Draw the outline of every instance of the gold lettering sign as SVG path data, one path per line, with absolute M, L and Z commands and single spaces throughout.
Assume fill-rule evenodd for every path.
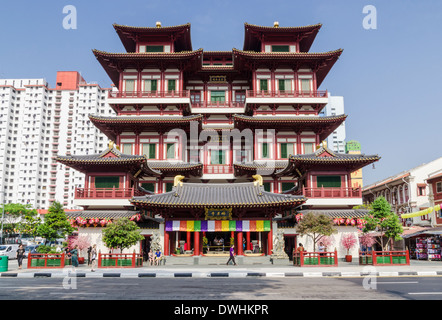
M 205 219 L 208 220 L 231 220 L 232 218 L 232 208 L 220 208 L 222 209 L 214 208 L 205 208 Z
M 214 83 L 223 83 L 227 82 L 226 76 L 210 76 L 209 78 L 209 82 Z

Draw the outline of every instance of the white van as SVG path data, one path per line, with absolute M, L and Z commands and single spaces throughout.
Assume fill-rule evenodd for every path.
M 17 257 L 17 250 L 19 249 L 19 245 L 17 244 L 3 244 L 5 245 L 0 245 L 0 256 L 8 256 L 8 260 L 16 259 Z

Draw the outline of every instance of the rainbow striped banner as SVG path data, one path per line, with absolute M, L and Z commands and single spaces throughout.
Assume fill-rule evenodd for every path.
M 220 220 L 222 221 L 214 220 L 185 220 L 183 221 L 166 221 L 165 226 L 165 231 L 174 231 L 197 232 L 226 232 L 230 231 L 259 232 L 271 231 L 271 220 Z

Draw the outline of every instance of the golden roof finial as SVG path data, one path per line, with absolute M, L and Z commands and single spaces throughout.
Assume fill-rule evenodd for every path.
M 279 27 L 279 23 L 280 22 L 276 21 L 274 23 L 274 28 L 278 28 Z
M 174 182 L 174 187 L 175 187 L 179 184 L 181 187 L 183 184 L 182 180 L 185 178 L 185 177 L 181 175 L 177 175 L 176 177 L 175 175 Z
M 108 146 L 109 149 L 112 150 L 114 146 L 114 141 L 109 141 Z
M 324 139 L 324 141 L 322 141 L 322 144 L 323 148 L 327 148 L 327 143 Z
M 257 185 L 262 186 L 263 184 L 263 180 L 262 176 L 257 174 L 258 175 L 255 175 L 251 176 L 255 179 L 254 184 L 256 187 Z

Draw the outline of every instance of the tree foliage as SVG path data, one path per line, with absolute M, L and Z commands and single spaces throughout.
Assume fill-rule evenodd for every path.
M 365 217 L 366 223 L 363 232 L 378 231 L 381 233 L 380 241 L 379 243 L 384 251 L 390 240 L 384 246 L 383 236 L 384 236 L 391 240 L 400 240 L 403 229 L 398 216 L 391 210 L 391 206 L 385 198 L 381 196 L 375 199 L 371 205 L 372 208 L 369 212 L 367 217 Z
M 139 241 L 145 239 L 140 233 L 139 229 L 136 223 L 132 221 L 127 218 L 120 218 L 107 226 L 103 231 L 103 241 L 108 248 L 117 248 L 121 249 L 121 253 L 125 248 L 128 248 L 134 245 Z
M 67 219 L 65 212 L 62 206 L 59 202 L 55 201 L 50 207 L 47 214 L 45 214 L 43 223 L 38 226 L 37 230 L 37 234 L 42 237 L 49 241 L 54 240 L 58 238 L 63 238 L 72 233 L 75 229 L 72 227 Z
M 330 217 L 323 214 L 317 215 L 309 212 L 301 219 L 297 226 L 297 231 L 302 235 L 306 235 L 310 237 L 313 241 L 314 247 L 314 251 L 316 251 L 316 243 L 324 236 L 329 236 L 337 232 L 334 226 L 333 221 Z

